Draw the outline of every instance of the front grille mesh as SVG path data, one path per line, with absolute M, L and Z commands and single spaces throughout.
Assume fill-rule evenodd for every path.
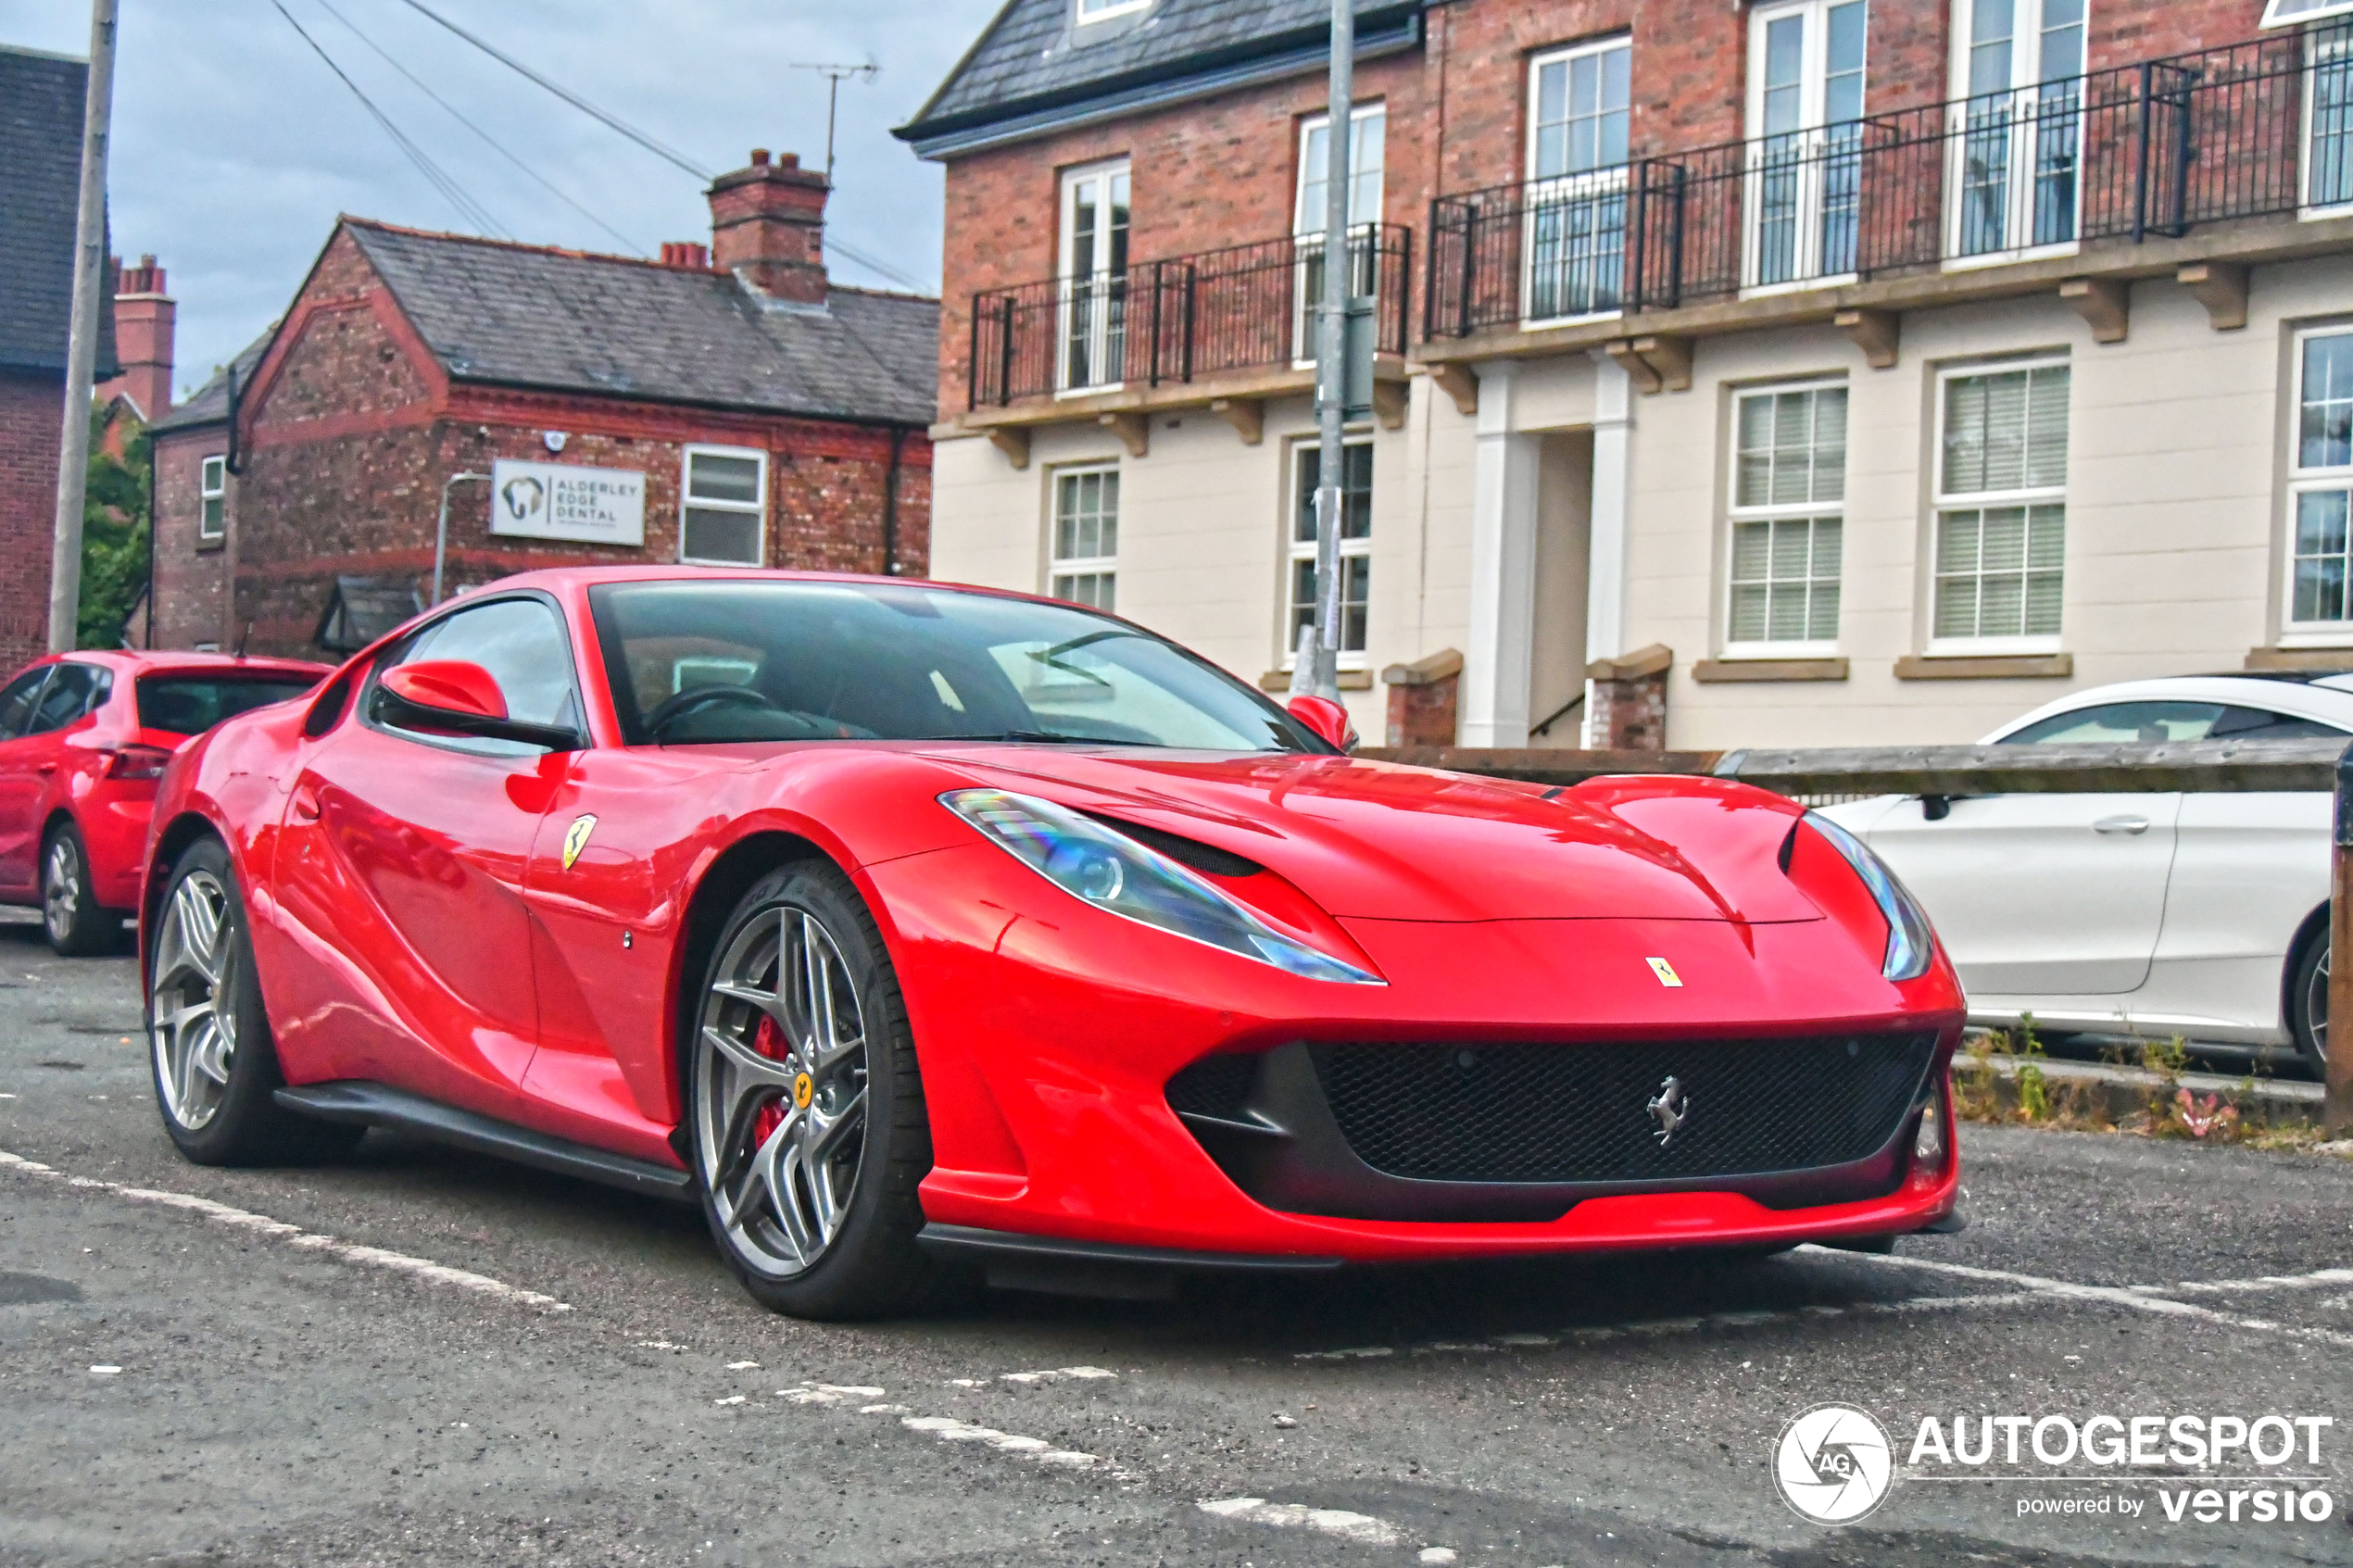
M 1348 1045 L 1315 1048 L 1312 1059 L 1331 1110 L 1354 1153 L 1373 1169 L 1396 1176 L 1428 1180 L 1552 1183 L 1720 1177 L 1813 1169 L 1861 1160 L 1886 1146 L 1910 1108 L 1935 1049 L 1934 1033 L 1845 1035 L 1800 1038 L 1472 1047 L 1451 1045 Z M 1649 1103 L 1670 1075 L 1680 1081 L 1686 1119 L 1663 1146 Z
M 1240 1114 L 1261 1060 L 1255 1055 L 1216 1054 L 1197 1060 L 1170 1079 L 1164 1091 L 1171 1108 L 1179 1112 L 1230 1120 Z

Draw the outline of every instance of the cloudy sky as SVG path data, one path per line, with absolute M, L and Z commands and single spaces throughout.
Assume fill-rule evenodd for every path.
M 662 240 L 709 238 L 699 182 L 508 69 L 401 0 L 121 0 L 110 196 L 116 250 L 157 255 L 179 304 L 178 383 L 191 388 L 265 327 L 283 308 L 341 212 L 437 230 L 484 231 L 414 165 L 277 8 L 280 4 L 477 210 L 514 239 L 597 250 L 655 249 Z M 878 76 L 842 84 L 829 235 L 932 292 L 939 286 L 939 174 L 887 134 L 912 115 L 997 8 L 1000 0 L 418 0 L 423 5 L 709 171 L 741 167 L 753 145 L 797 151 L 823 165 L 826 83 L 794 63 L 874 61 Z M 86 56 L 89 9 L 76 0 L 0 0 L 0 43 Z M 835 252 L 832 268 L 841 281 L 900 286 Z M 503 155 L 451 114 L 453 108 L 506 150 Z

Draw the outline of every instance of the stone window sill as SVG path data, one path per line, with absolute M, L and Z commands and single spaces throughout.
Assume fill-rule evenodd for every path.
M 1344 670 L 1337 673 L 1337 684 L 1341 691 L 1369 691 L 1373 684 L 1372 672 L 1367 670 Z M 1291 671 L 1279 670 L 1267 671 L 1260 677 L 1259 685 L 1263 692 L 1277 694 L 1289 693 L 1291 684 Z
M 2265 646 L 2249 649 L 2243 667 L 2250 672 L 2334 671 L 2353 669 L 2353 646 Z
M 1894 671 L 1898 680 L 2069 678 L 2073 675 L 2072 654 L 2062 652 L 2052 654 L 2001 655 L 1907 656 L 1898 659 Z
M 1738 659 L 1701 660 L 1692 666 L 1692 674 L 1696 683 L 1708 684 L 1823 682 L 1845 681 L 1849 676 L 1849 660 L 1844 657 L 1802 659 Z
M 225 550 L 225 537 L 199 538 L 195 545 L 195 553 L 202 555 L 217 554 Z

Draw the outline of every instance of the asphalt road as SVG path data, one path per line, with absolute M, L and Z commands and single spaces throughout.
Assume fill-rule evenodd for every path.
M 1165 1305 L 998 1295 L 931 1320 L 821 1327 L 765 1315 L 736 1291 L 693 1213 L 374 1134 L 347 1163 L 304 1171 L 208 1172 L 180 1162 L 155 1120 L 129 960 L 57 961 L 19 928 L 0 933 L 0 1563 L 1176 1563 L 1868 1565 L 2352 1562 L 2353 1284 L 2353 1162 L 2059 1134 L 1965 1128 L 1970 1231 L 1903 1242 L 1894 1260 L 1809 1251 L 1743 1264 L 1692 1258 L 1353 1275 L 1311 1285 L 1216 1284 Z M 1906 1463 L 1922 1418 L 2117 1415 L 2330 1416 L 2316 1462 L 2214 1469 Z M 1793 1416 L 1841 1399 L 1885 1424 L 1901 1470 L 1878 1511 L 1843 1528 L 1806 1524 L 1775 1492 L 1775 1443 Z M 2325 1523 L 2168 1520 L 2160 1498 L 2256 1473 L 2330 1496 Z M 2098 1512 L 2021 1514 L 2021 1504 L 2071 1499 Z

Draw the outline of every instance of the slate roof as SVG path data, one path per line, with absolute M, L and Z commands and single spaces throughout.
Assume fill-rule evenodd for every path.
M 1284 71 L 1316 69 L 1312 53 L 1328 49 L 1329 0 L 1156 0 L 1142 11 L 1079 26 L 1074 0 L 1009 0 L 912 121 L 893 132 L 929 157 L 985 128 L 1034 119 L 1063 110 L 1200 81 L 1203 87 L 1225 85 L 1220 77 L 1277 61 Z M 1402 31 L 1412 35 L 1427 0 L 1354 0 L 1359 52 Z
M 80 59 L 0 45 L 0 368 L 63 374 L 68 356 L 87 62 Z M 117 373 L 111 298 L 103 294 L 96 373 L 100 381 Z
M 229 412 L 229 375 L 233 370 L 239 387 L 248 384 L 276 330 L 274 325 L 238 353 L 228 369 L 217 372 L 185 400 L 176 405 L 149 427 L 152 433 L 162 434 L 177 430 L 225 422 Z
M 316 646 L 341 658 L 358 652 L 422 610 L 423 603 L 413 581 L 403 578 L 338 574 L 313 636 Z
M 754 296 L 731 274 L 666 267 L 628 259 L 413 231 L 347 218 L 343 222 L 432 352 L 454 380 L 862 421 L 928 425 L 936 417 L 939 307 L 934 299 L 836 286 L 824 311 L 782 309 Z

